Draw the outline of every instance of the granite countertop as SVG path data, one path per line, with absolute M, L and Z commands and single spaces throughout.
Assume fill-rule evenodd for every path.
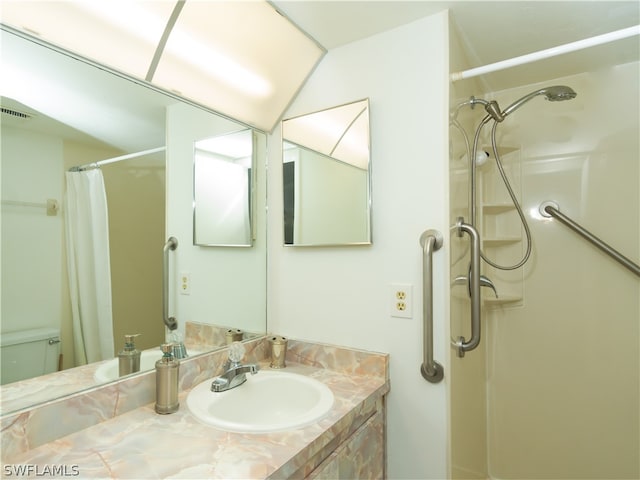
M 334 449 L 381 407 L 383 397 L 389 390 L 389 382 L 385 377 L 348 373 L 288 361 L 285 371 L 307 375 L 325 383 L 332 391 L 335 398 L 333 407 L 325 417 L 310 426 L 289 431 L 265 434 L 249 434 L 226 432 L 199 422 L 188 410 L 185 399 L 190 390 L 181 392 L 179 412 L 168 415 L 155 414 L 153 402 L 22 453 L 3 459 L 3 476 L 19 465 L 31 467 L 30 475 L 35 477 L 52 468 L 65 469 L 68 474 L 84 478 L 206 478 L 243 479 L 304 477 Z M 263 369 L 268 369 L 268 363 L 260 362 Z
M 0 386 L 0 411 L 3 416 L 46 402 L 94 388 L 109 382 L 97 381 L 95 377 L 96 371 L 101 365 L 114 359 L 102 361 L 75 367 L 37 377 Z M 186 334 L 184 342 L 188 352 L 206 353 L 226 347 L 226 332 L 232 327 L 185 321 Z M 258 338 L 262 335 L 252 332 L 244 332 L 244 341 Z M 159 346 L 142 350 L 144 351 L 159 351 Z
M 96 371 L 100 366 L 117 358 L 115 358 L 76 367 L 4 385 L 0 386 L 0 411 L 4 415 L 21 410 L 40 403 L 100 386 L 109 382 L 95 380 Z M 187 350 L 201 353 L 201 346 L 187 344 Z M 159 351 L 159 347 L 143 350 L 144 351 Z

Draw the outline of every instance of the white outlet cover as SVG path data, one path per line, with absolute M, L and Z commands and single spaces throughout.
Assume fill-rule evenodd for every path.
M 413 318 L 413 286 L 410 284 L 390 284 L 389 301 L 390 314 L 392 317 L 405 318 Z
M 190 295 L 191 291 L 191 282 L 190 273 L 188 272 L 183 272 L 180 274 L 179 283 L 179 288 L 180 294 L 185 295 Z

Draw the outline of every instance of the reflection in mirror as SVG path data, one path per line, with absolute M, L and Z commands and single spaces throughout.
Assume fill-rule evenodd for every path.
M 366 99 L 360 101 L 313 113 L 287 119 L 282 122 L 283 152 L 284 244 L 294 246 L 348 245 L 371 244 L 371 209 L 369 118 L 369 103 Z
M 179 106 L 196 111 L 216 125 L 218 116 L 54 50 L 20 35 L 0 29 L 0 67 L 3 73 L 1 143 L 2 196 L 1 331 L 2 374 L 0 392 L 2 415 L 96 386 L 96 369 L 108 359 L 84 365 L 76 351 L 70 294 L 66 236 L 65 175 L 71 167 L 90 164 L 176 143 L 166 129 L 167 108 Z M 166 206 L 176 203 L 180 194 L 191 204 L 192 189 L 173 191 L 173 197 L 165 195 L 165 185 L 172 160 L 168 153 L 159 152 L 99 166 L 104 178 L 109 217 L 109 244 L 112 302 L 113 336 L 112 356 L 123 349 L 125 334 L 141 334 L 136 340 L 137 350 L 157 350 L 166 333 L 162 320 L 162 252 L 167 236 L 166 221 L 172 217 Z M 204 334 L 217 326 L 208 318 L 191 316 L 194 320 L 197 340 L 204 339 L 208 349 L 224 346 L 227 326 L 222 325 L 219 343 Z M 267 309 L 257 296 L 246 316 L 254 319 L 254 324 L 244 323 L 242 328 L 249 332 L 265 332 L 265 315 L 255 315 L 255 311 Z M 245 266 L 236 268 L 236 274 L 264 287 L 264 275 Z M 187 162 L 170 171 L 191 178 L 193 165 L 190 154 Z M 224 130 L 209 129 L 207 137 L 230 132 L 227 122 Z M 191 324 L 179 317 L 182 333 Z M 247 128 L 238 122 L 232 131 Z M 192 345 L 191 352 L 202 350 Z M 177 290 L 177 277 L 172 287 Z M 27 381 L 28 389 L 20 388 Z
M 253 225 L 252 218 L 252 191 L 255 168 L 252 130 L 247 129 L 239 132 L 196 141 L 194 148 L 194 245 L 207 246 L 251 246 Z

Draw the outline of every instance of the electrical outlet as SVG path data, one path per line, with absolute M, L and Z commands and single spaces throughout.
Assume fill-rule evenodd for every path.
M 191 286 L 190 273 L 186 272 L 182 272 L 180 276 L 180 293 L 184 295 L 190 295 L 191 291 Z
M 412 318 L 413 314 L 412 309 L 413 298 L 412 291 L 412 285 L 408 284 L 392 284 L 390 291 L 390 313 L 392 317 L 408 318 Z

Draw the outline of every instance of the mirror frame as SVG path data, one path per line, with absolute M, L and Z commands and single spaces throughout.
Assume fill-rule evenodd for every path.
M 281 121 L 281 148 L 282 146 L 283 184 L 282 192 L 283 198 L 283 246 L 288 247 L 318 247 L 351 246 L 368 246 L 373 244 L 372 211 L 372 178 L 371 143 L 370 106 L 369 98 L 362 99 L 315 111 L 287 118 Z M 366 105 L 364 110 L 356 116 L 339 138 L 333 150 L 335 149 L 351 127 L 360 116 L 366 111 L 367 115 L 367 132 L 366 147 L 367 151 L 366 208 L 366 220 L 367 226 L 366 239 L 359 241 L 351 241 L 319 242 L 289 243 L 286 242 L 286 226 L 285 177 L 285 143 L 291 144 L 325 158 L 355 168 L 360 168 L 345 161 L 315 150 L 307 146 L 298 143 L 285 137 L 285 122 L 291 121 L 345 107 L 360 104 L 362 103 Z

